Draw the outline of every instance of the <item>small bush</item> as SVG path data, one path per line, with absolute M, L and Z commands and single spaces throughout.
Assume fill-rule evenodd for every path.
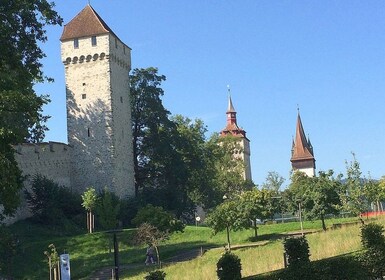
M 239 258 L 234 254 L 230 252 L 226 252 L 226 253 L 222 255 L 217 264 L 217 275 L 220 280 L 237 280 L 242 278 L 241 275 L 241 262 Z
M 164 280 L 166 275 L 166 273 L 162 271 L 158 270 L 157 271 L 149 272 L 149 274 L 143 278 L 146 280 Z
M 385 274 L 385 238 L 383 234 L 384 229 L 382 225 L 371 223 L 362 226 L 361 231 L 361 242 L 363 246 L 364 250 L 359 257 L 359 259 L 362 264 L 369 272 L 373 278 L 377 278 L 382 279 Z
M 310 258 L 309 247 L 308 242 L 304 236 L 297 238 L 291 238 L 285 239 L 284 244 L 284 249 L 287 257 L 288 263 L 288 267 L 291 268 L 299 268 L 310 263 L 310 261 L 309 256 Z

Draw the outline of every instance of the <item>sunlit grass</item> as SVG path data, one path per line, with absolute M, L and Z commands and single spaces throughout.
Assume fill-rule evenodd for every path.
M 339 229 L 318 232 L 307 235 L 311 256 L 311 260 L 317 260 L 353 252 L 361 249 L 360 238 L 360 224 L 345 226 Z M 242 265 L 242 277 L 250 276 L 280 269 L 284 267 L 283 262 L 283 244 L 281 239 L 275 241 L 271 241 L 264 245 L 233 250 L 234 253 L 240 257 Z M 212 249 L 202 256 L 190 261 L 168 265 L 161 269 L 167 273 L 167 279 L 183 280 L 194 279 L 201 280 L 212 279 L 216 279 L 216 264 L 224 249 Z M 143 272 L 137 271 L 125 272 L 123 279 L 143 279 L 149 269 Z M 384 223 L 383 219 L 376 222 Z
M 14 226 L 20 240 L 20 253 L 15 260 L 19 267 L 15 273 L 15 279 L 45 279 L 48 274 L 48 266 L 46 262 L 46 258 L 43 253 L 51 243 L 55 244 L 59 253 L 68 252 L 71 258 L 71 274 L 74 279 L 88 279 L 93 272 L 102 268 L 113 266 L 112 234 L 99 232 L 92 234 L 84 234 L 73 236 L 68 236 L 24 222 Z M 167 279 L 216 279 L 216 263 L 223 251 L 223 247 L 226 243 L 226 232 L 221 232 L 214 236 L 210 228 L 203 227 L 187 226 L 184 233 L 173 234 L 169 240 L 160 246 L 161 260 L 167 263 L 169 258 L 184 252 L 196 249 L 208 250 L 203 256 L 191 261 L 163 267 L 167 274 Z M 253 236 L 253 230 L 245 230 L 231 233 L 231 241 L 233 245 L 240 244 L 254 245 L 269 242 L 265 245 L 234 250 L 241 258 L 244 276 L 257 274 L 277 269 L 283 267 L 283 249 L 281 240 L 272 241 L 267 239 L 283 233 L 300 231 L 300 224 L 296 222 L 280 224 L 264 225 L 259 227 L 260 242 L 254 242 L 250 241 Z M 360 249 L 359 234 L 359 225 L 355 226 L 308 235 L 312 261 L 349 252 Z M 144 246 L 131 246 L 133 230 L 125 230 L 118 234 L 121 264 L 143 264 L 145 250 Z M 142 279 L 150 267 L 141 267 L 122 272 L 126 279 Z M 314 222 L 306 221 L 303 229 L 320 230 L 322 224 L 318 221 Z M 326 222 L 328 226 L 342 221 L 333 219 Z M 344 222 L 350 220 L 345 218 Z M 216 247 L 220 249 L 212 249 Z

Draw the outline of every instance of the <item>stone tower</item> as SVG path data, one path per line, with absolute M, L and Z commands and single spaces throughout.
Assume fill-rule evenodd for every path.
M 312 145 L 309 138 L 306 138 L 300 116 L 299 111 L 298 112 L 295 139 L 292 144 L 292 152 L 291 161 L 293 170 L 297 170 L 303 172 L 310 177 L 315 177 L 315 171 L 316 167 L 315 163 L 315 159 Z
M 120 197 L 130 196 L 134 195 L 134 180 L 131 119 L 129 85 L 129 73 L 131 66 L 131 49 L 118 38 L 91 6 L 89 4 L 65 26 L 61 38 L 61 57 L 65 68 L 66 88 L 68 143 L 72 147 L 71 158 L 71 186 L 79 191 L 83 191 L 87 187 L 92 186 L 99 190 L 105 187 Z
M 228 108 L 226 113 L 227 117 L 227 123 L 225 128 L 220 132 L 220 136 L 223 137 L 230 135 L 239 138 L 239 143 L 244 152 L 240 154 L 240 156 L 244 163 L 245 168 L 243 176 L 245 180 L 251 181 L 252 179 L 251 175 L 250 154 L 250 142 L 246 135 L 246 131 L 245 131 L 237 125 L 236 111 L 235 111 L 230 94 L 229 93 L 228 102 Z

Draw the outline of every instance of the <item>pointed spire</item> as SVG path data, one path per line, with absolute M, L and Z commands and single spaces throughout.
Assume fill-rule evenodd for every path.
M 230 112 L 236 113 L 236 112 L 232 103 L 230 88 L 229 84 L 227 87 L 228 89 L 228 108 L 226 113 L 232 113 Z
M 227 86 L 228 90 L 228 107 L 226 112 L 227 118 L 227 124 L 225 128 L 220 132 L 222 136 L 231 134 L 230 135 L 242 137 L 246 138 L 246 132 L 241 128 L 237 125 L 237 116 L 236 118 L 237 113 L 235 109 L 234 108 L 231 97 L 230 87 L 229 85 Z
M 306 138 L 303 127 L 300 115 L 299 108 L 297 108 L 298 112 L 295 139 L 293 143 L 292 150 L 292 155 L 290 160 L 292 164 L 292 168 L 295 170 L 299 170 L 312 177 L 315 176 L 315 160 L 312 146 L 310 141 L 310 137 Z
M 314 159 L 312 148 L 309 144 L 310 143 L 307 139 L 305 135 L 300 115 L 299 111 L 298 109 L 297 123 L 296 128 L 296 132 L 294 144 L 294 150 L 292 154 L 292 160 L 299 159 Z

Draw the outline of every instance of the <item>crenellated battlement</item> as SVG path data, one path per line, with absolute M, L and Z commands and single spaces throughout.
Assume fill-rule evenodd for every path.
M 34 174 L 40 174 L 52 179 L 59 184 L 67 187 L 71 187 L 70 178 L 70 158 L 71 148 L 69 145 L 62 143 L 50 141 L 36 144 L 32 143 L 25 143 L 14 146 L 15 152 L 15 158 L 24 176 L 27 176 L 26 185 L 29 185 Z

